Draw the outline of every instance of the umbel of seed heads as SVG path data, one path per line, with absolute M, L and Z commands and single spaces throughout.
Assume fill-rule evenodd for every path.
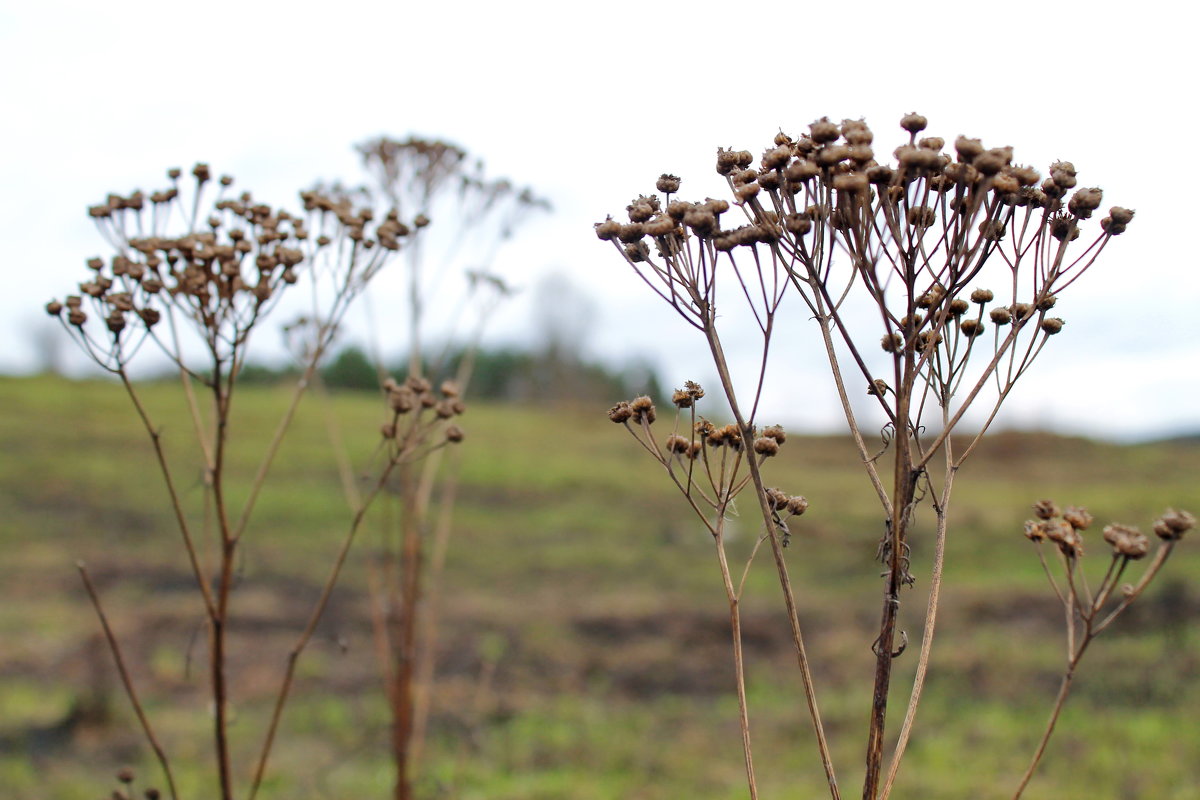
M 282 289 L 298 281 L 297 268 L 305 259 L 305 248 L 319 250 L 332 245 L 334 229 L 363 249 L 396 250 L 411 231 L 392 214 L 366 234 L 374 213 L 369 209 L 354 211 L 348 199 L 330 197 L 317 192 L 302 192 L 304 206 L 319 229 L 314 237 L 305 218 L 256 202 L 248 191 L 234 197 L 224 196 L 234 180 L 228 175 L 217 178 L 218 194 L 206 219 L 194 218 L 187 233 L 177 236 L 159 235 L 175 213 L 187 218 L 193 211 L 181 207 L 179 168 L 168 170 L 171 187 L 145 195 L 140 189 L 126 196 L 110 193 L 104 202 L 90 207 L 88 213 L 119 251 L 107 261 L 97 256 L 86 261 L 93 277 L 79 284 L 79 294 L 49 302 L 45 309 L 51 314 L 82 331 L 92 312 L 99 315 L 115 340 L 130 326 L 152 329 L 172 304 L 189 312 L 211 329 L 230 322 L 244 325 Z M 213 179 L 208 165 L 200 163 L 192 169 L 196 199 Z
M 448 422 L 460 416 L 466 411 L 458 385 L 452 381 L 444 381 L 436 394 L 429 379 L 410 375 L 402 384 L 389 377 L 383 385 L 389 407 L 393 414 L 392 419 L 381 427 L 381 436 L 390 443 L 402 438 L 413 428 L 401 424 L 401 419 L 412 415 L 413 424 L 447 422 L 444 432 L 444 439 L 450 443 L 460 443 L 466 436 L 461 426 Z
M 781 132 L 756 163 L 751 151 L 717 149 L 716 171 L 730 181 L 735 204 L 744 210 L 749 222 L 728 229 L 721 220 L 732 204 L 724 200 L 685 201 L 672 198 L 681 186 L 678 176 L 663 174 L 656 186 L 666 197 L 639 196 L 627 207 L 628 223 L 608 218 L 594 227 L 600 239 L 614 242 L 631 264 L 649 263 L 666 288 L 663 295 L 678 299 L 682 289 L 703 291 L 704 277 L 683 254 L 696 240 L 713 254 L 763 246 L 809 257 L 831 230 L 845 234 L 846 240 L 916 242 L 928 231 L 964 253 L 986 253 L 1007 235 L 1009 223 L 1022 224 L 1018 211 L 1040 217 L 1040 228 L 1062 244 L 1080 236 L 1080 222 L 1089 219 L 1103 202 L 1100 188 L 1078 187 L 1077 171 L 1070 161 L 1053 162 L 1045 179 L 1034 168 L 1015 164 L 1011 147 L 986 148 L 979 139 L 958 136 L 950 154 L 942 137 L 918 137 L 928 124 L 926 118 L 913 112 L 900 121 L 910 140 L 893 151 L 893 163 L 877 161 L 872 132 L 862 120 L 845 120 L 839 126 L 825 117 L 809 125 L 809 132 L 795 139 Z M 904 317 L 899 330 L 884 337 L 882 345 L 889 352 L 941 343 L 943 320 L 954 323 L 953 330 L 970 341 L 985 331 L 985 319 L 997 326 L 1022 325 L 1034 317 L 1045 335 L 1057 334 L 1065 324 L 1060 318 L 1044 316 L 1055 298 L 1045 293 L 1030 303 L 1012 303 L 986 308 L 994 297 L 988 289 L 975 290 L 969 302 L 936 284 L 923 299 L 922 313 Z M 1122 234 L 1135 214 L 1129 209 L 1113 206 L 1100 223 L 1103 238 Z M 855 259 L 869 259 L 869 252 L 855 253 Z M 658 267 L 655 256 L 667 263 Z
M 1052 501 L 1044 500 L 1034 505 L 1035 519 L 1027 521 L 1024 526 L 1025 536 L 1035 542 L 1047 540 L 1055 544 L 1066 557 L 1077 557 L 1084 554 L 1082 533 L 1094 522 L 1092 515 L 1082 508 L 1071 506 L 1062 511 Z M 1111 546 L 1114 555 L 1129 560 L 1141 560 L 1149 551 L 1149 538 L 1135 527 L 1114 523 L 1105 527 L 1102 533 L 1104 541 Z M 1153 528 L 1155 534 L 1164 542 L 1176 542 L 1197 523 L 1195 517 L 1187 511 L 1169 510 L 1155 521 Z

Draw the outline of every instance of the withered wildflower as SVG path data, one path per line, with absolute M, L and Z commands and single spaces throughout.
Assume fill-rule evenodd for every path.
M 726 548 L 727 522 L 736 510 L 735 501 L 751 482 L 747 466 L 776 455 L 787 438 L 781 426 L 773 425 L 758 432 L 750 430 L 750 453 L 745 451 L 743 429 L 736 423 L 718 426 L 697 414 L 697 406 L 706 393 L 695 381 L 686 381 L 683 389 L 674 391 L 672 399 L 676 414 L 673 432 L 659 441 L 649 423 L 654 421 L 654 405 L 648 396 L 620 402 L 609 410 L 609 418 L 624 425 L 638 443 L 664 470 L 711 536 L 716 548 L 722 582 L 728 603 L 734 640 L 734 671 L 739 703 L 739 721 L 745 738 L 749 729 L 744 666 L 740 642 L 740 587 L 735 586 Z M 809 505 L 803 496 L 792 496 L 772 487 L 759 497 L 768 506 L 771 522 L 758 544 L 770 539 L 773 547 L 787 547 L 792 533 L 781 517 L 802 515 Z M 745 167 L 746 155 L 721 151 L 718 156 L 719 169 Z M 758 549 L 756 545 L 745 566 L 747 571 Z
M 80 295 L 68 299 L 67 329 L 99 366 L 118 372 L 147 340 L 155 344 L 181 367 L 198 374 L 205 370 L 188 368 L 177 337 L 192 333 L 223 367 L 238 365 L 253 328 L 278 304 L 281 296 L 300 280 L 301 273 L 327 293 L 328 303 L 304 351 L 320 356 L 352 300 L 387 262 L 389 253 L 400 248 L 400 233 L 393 233 L 387 246 L 376 248 L 374 235 L 387 236 L 386 226 L 372 226 L 368 209 L 355 209 L 347 198 L 337 199 L 314 192 L 301 192 L 307 216 L 295 215 L 256 201 L 248 191 L 231 198 L 220 193 L 207 199 L 212 210 L 198 219 L 189 210 L 202 208 L 211 172 L 207 164 L 198 164 L 191 170 L 196 182 L 189 198 L 177 187 L 151 193 L 148 203 L 143 193 L 109 194 L 105 202 L 91 207 L 88 212 L 117 252 L 109 259 L 94 257 L 86 261 L 92 277 L 80 283 Z M 46 306 L 49 314 L 60 317 L 64 304 L 54 300 Z M 326 245 L 311 239 L 307 233 L 314 228 L 323 231 Z M 165 319 L 170 321 L 172 335 L 160 335 L 156 327 Z M 192 220 L 195 224 L 174 229 L 175 219 Z M 228 176 L 217 182 L 224 188 L 233 182 Z
M 231 176 L 216 177 L 208 164 L 198 163 L 187 178 L 177 167 L 167 171 L 170 187 L 150 192 L 112 193 L 86 211 L 111 249 L 109 255 L 89 257 L 77 293 L 45 305 L 91 360 L 120 379 L 154 448 L 186 559 L 207 622 L 215 786 L 211 795 L 229 800 L 234 796 L 229 736 L 231 684 L 228 679 L 230 596 L 242 555 L 241 545 L 261 490 L 295 410 L 353 301 L 411 237 L 411 229 L 392 214 L 376 223 L 374 213 L 342 196 L 315 191 L 299 193 L 305 213 L 296 214 L 256 200 L 249 191 L 234 191 Z M 227 469 L 232 410 L 254 332 L 279 308 L 283 298 L 304 290 L 308 314 L 284 328 L 301 370 L 291 400 L 253 476 L 235 492 Z M 218 558 L 201 558 L 192 520 L 197 516 L 179 486 L 164 449 L 162 429 L 154 423 L 128 368 L 144 346 L 157 349 L 175 363 L 190 411 L 204 483 L 205 534 L 212 537 Z M 179 796 L 169 762 L 139 701 L 133 680 L 126 674 L 117 640 L 109 634 L 108 641 L 144 735 L 158 758 L 170 797 Z M 321 617 L 358 523 L 352 522 L 321 596 L 311 607 L 308 631 L 298 637 L 287 669 L 292 669 Z M 258 788 L 291 681 L 289 672 L 283 677 L 249 795 Z M 109 631 L 102 605 L 83 563 L 78 570 L 102 625 Z M 118 795 L 128 796 L 133 771 L 120 771 Z M 392 449 L 397 435 L 385 426 L 381 430 Z M 209 395 L 209 404 L 199 402 L 198 389 Z M 159 797 L 158 789 L 146 789 L 146 797 Z M 241 496 L 235 508 L 229 496 Z
M 736 423 L 708 431 L 709 459 L 731 456 L 728 447 L 754 428 L 772 343 L 785 296 L 793 295 L 816 330 L 830 366 L 852 440 L 882 509 L 880 555 L 885 564 L 879 633 L 872 646 L 876 661 L 863 797 L 889 793 L 908 740 L 915 704 L 908 710 L 888 775 L 882 772 L 892 661 L 903 650 L 898 623 L 903 592 L 913 581 L 909 531 L 921 497 L 935 497 L 936 539 L 944 542 L 952 481 L 942 478 L 940 489 L 927 465 L 945 458 L 943 474 L 954 475 L 979 442 L 1014 386 L 1065 323 L 1047 312 L 1065 306 L 1068 290 L 1134 217 L 1128 210 L 1113 206 L 1101 222 L 1093 219 L 1104 200 L 1100 189 L 1078 186 L 1079 170 L 1069 161 L 1055 161 L 1044 174 L 1014 160 L 1014 149 L 959 135 L 948 151 L 946 137 L 926 133 L 930 121 L 915 111 L 902 117 L 900 143 L 890 154 L 863 120 L 818 119 L 797 135 L 775 135 L 757 163 L 749 150 L 718 148 L 715 171 L 726 180 L 729 200 L 685 200 L 675 195 L 656 207 L 640 194 L 630 205 L 630 223 L 602 220 L 595 230 L 666 304 L 706 338 Z M 732 379 L 722 332 L 730 317 L 716 313 L 728 300 L 723 290 L 747 303 L 758 343 L 757 382 L 740 391 Z M 826 743 L 798 624 L 792 635 L 826 777 L 837 796 L 831 752 Z M 1052 536 L 1063 555 L 1077 559 L 1083 551 L 1081 529 L 1059 519 L 1054 525 L 1038 524 L 1029 532 L 1040 540 Z M 760 471 L 765 458 L 750 458 L 747 465 L 768 531 L 784 532 Z M 873 413 L 883 421 L 882 451 L 867 443 L 871 435 L 846 387 L 867 385 Z M 772 535 L 772 552 L 789 616 L 795 606 L 786 562 Z M 949 447 L 972 406 L 985 406 L 982 425 L 959 447 Z M 920 696 L 930 642 L 925 637 L 913 695 Z M 1040 510 L 1040 524 L 1058 518 L 1057 507 Z M 923 608 L 930 627 L 936 614 L 936 582 L 933 604 Z M 756 435 L 747 449 L 772 448 Z M 885 453 L 893 463 L 885 469 L 878 464 Z M 755 790 L 747 752 L 748 781 Z
M 1176 541 L 1182 538 L 1185 533 L 1195 527 L 1196 519 L 1192 514 L 1186 511 L 1174 510 L 1169 510 L 1154 523 L 1154 530 L 1157 536 L 1166 541 Z
M 656 408 L 651 398 L 647 396 L 639 396 L 629 403 L 632 418 L 635 423 L 647 424 L 652 424 L 656 419 Z
M 1085 508 L 1072 506 L 1060 511 L 1052 501 L 1044 500 L 1034 505 L 1039 519 L 1025 522 L 1024 534 L 1037 545 L 1037 553 L 1055 594 L 1066 610 L 1067 661 L 1060 690 L 1040 743 L 1014 795 L 1018 799 L 1031 779 L 1041 759 L 1069 692 L 1076 669 L 1089 644 L 1134 602 L 1154 579 L 1169 556 L 1178 539 L 1171 531 L 1180 533 L 1196 524 L 1193 516 L 1185 511 L 1169 511 L 1156 521 L 1155 530 L 1161 539 L 1154 556 L 1136 583 L 1116 590 L 1129 565 L 1146 557 L 1150 551 L 1150 540 L 1137 527 L 1112 522 L 1103 528 L 1102 537 L 1111 548 L 1111 560 L 1099 583 L 1092 589 L 1085 576 L 1081 532 L 1093 523 L 1093 517 Z M 1057 579 L 1039 544 L 1045 539 L 1059 545 L 1061 579 Z

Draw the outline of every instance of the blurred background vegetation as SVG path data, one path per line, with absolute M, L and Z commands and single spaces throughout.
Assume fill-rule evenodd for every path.
M 443 579 L 434 715 L 419 786 L 429 798 L 739 798 L 745 795 L 728 645 L 727 613 L 710 540 L 690 519 L 674 490 L 603 411 L 648 386 L 647 378 L 523 351 L 482 352 L 467 414 L 458 520 Z M 44 376 L 0 379 L 0 540 L 5 545 L 0 597 L 0 783 L 5 799 L 107 797 L 116 768 L 129 762 L 148 778 L 158 775 L 122 694 L 73 564 L 83 558 L 96 580 L 159 730 L 176 757 L 186 797 L 205 796 L 208 725 L 202 674 L 203 623 L 147 442 L 117 385 Z M 1147 526 L 1167 506 L 1200 507 L 1200 442 L 1185 439 L 1129 445 L 1006 431 L 993 436 L 960 477 L 952 518 L 942 616 L 928 686 L 896 798 L 1008 797 L 1042 731 L 1063 663 L 1062 613 L 1020 528 L 1038 498 L 1088 506 L 1099 520 Z M 1059 728 L 1027 798 L 1183 799 L 1200 797 L 1200 680 L 1200 546 L 1187 539 L 1149 592 L 1088 654 Z M 875 550 L 881 527 L 851 445 L 838 437 L 796 437 L 767 467 L 776 485 L 811 499 L 788 554 L 843 786 L 860 780 L 879 586 Z M 234 638 L 256 642 L 256 657 L 230 665 L 245 692 L 235 698 L 234 746 L 241 770 L 264 725 L 271 692 L 344 529 L 346 515 L 321 400 L 309 398 L 260 501 L 234 601 Z M 385 707 L 373 659 L 363 555 L 378 542 L 367 535 L 301 668 L 301 686 L 286 715 L 267 798 L 384 797 L 390 788 Z M 756 762 L 763 797 L 821 797 L 823 785 L 769 557 L 757 560 L 750 573 L 743 612 Z M 369 360 L 351 348 L 331 361 L 324 374 L 350 452 L 366 458 L 384 415 Z M 250 475 L 286 392 L 271 369 L 258 368 L 242 396 L 230 470 Z M 163 427 L 171 457 L 188 464 L 185 410 L 173 385 L 148 382 L 143 391 Z M 904 607 L 912 626 L 924 605 L 925 576 L 920 573 Z M 749 511 L 733 550 L 745 557 L 758 530 Z M 914 565 L 927 565 L 931 544 L 917 528 Z M 1091 570 L 1106 566 L 1106 548 L 1092 535 Z M 899 660 L 895 687 L 904 687 L 916 659 Z M 181 488 L 196 497 L 203 476 L 195 474 Z

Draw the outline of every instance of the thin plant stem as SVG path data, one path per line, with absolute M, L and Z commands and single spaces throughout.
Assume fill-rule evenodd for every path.
M 751 800 L 757 800 L 758 794 L 753 762 L 745 681 L 745 667 L 744 662 L 739 599 L 734 589 L 725 550 L 723 532 L 723 519 L 718 522 L 714 542 L 729 608 L 736 690 L 739 704 L 739 721 L 748 787 Z
M 177 800 L 178 795 L 174 778 L 167 755 L 154 733 L 150 722 L 139 699 L 130 674 L 125 663 L 121 650 L 104 611 L 97 592 L 89 576 L 84 563 L 80 560 L 76 565 L 93 607 L 99 619 L 127 696 L 140 723 L 147 740 L 154 752 L 166 779 L 169 793 L 173 799 Z
M 801 630 L 793 589 L 771 510 L 767 505 L 766 490 L 756 459 L 750 458 L 747 462 L 759 501 L 760 511 L 766 525 L 789 620 L 794 647 L 810 716 L 817 740 L 819 752 L 832 800 L 840 800 L 840 793 L 816 698 L 815 687 Z M 710 317 L 706 317 L 704 330 L 727 399 L 744 439 L 749 437 L 750 427 L 741 414 L 720 339 Z
M 161 433 L 152 423 L 126 372 L 122 369 L 118 373 L 151 441 L 168 493 L 187 556 L 198 588 L 204 601 L 206 613 L 210 618 L 214 615 L 216 607 L 209 585 L 199 561 L 199 557 L 191 535 L 190 528 L 167 461 L 161 438 Z
M 312 637 L 327 607 L 345 562 L 368 510 L 389 479 L 396 462 L 392 461 L 382 472 L 374 488 L 356 510 L 324 585 L 304 628 L 288 654 L 284 676 L 281 682 L 248 795 L 249 800 L 254 800 L 262 782 L 277 730 L 293 682 L 297 661 Z
M 910 699 L 880 796 L 881 800 L 886 800 L 889 796 L 907 746 L 925 682 L 933 641 L 944 571 L 944 561 L 947 532 L 947 514 L 955 469 L 949 468 L 937 512 L 937 525 L 933 563 L 931 568 L 929 596 L 920 651 Z
M 1053 707 L 1045 729 L 1032 759 L 1013 795 L 1012 800 L 1019 800 L 1037 768 L 1053 733 L 1057 722 L 1070 691 L 1079 659 L 1089 640 L 1085 640 L 1077 654 L 1069 661 L 1067 669 L 1064 675 Z

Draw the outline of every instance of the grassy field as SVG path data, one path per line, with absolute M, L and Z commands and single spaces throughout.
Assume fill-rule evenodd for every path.
M 464 420 L 462 500 L 442 587 L 435 714 L 421 781 L 425 797 L 594 799 L 745 798 L 728 644 L 727 611 L 710 539 L 690 518 L 666 478 L 603 413 L 614 398 L 599 398 L 591 410 L 471 406 Z M 0 378 L 0 543 L 0 795 L 14 799 L 93 800 L 112 791 L 112 772 L 125 762 L 156 775 L 116 680 L 74 567 L 77 558 L 88 563 L 190 798 L 211 796 L 204 683 L 202 620 L 146 438 L 118 385 L 43 378 Z M 922 710 L 895 798 L 1008 798 L 1036 743 L 1058 684 L 1064 653 L 1061 612 L 1020 525 L 1038 498 L 1088 506 L 1098 519 L 1148 526 L 1168 505 L 1200 510 L 1200 445 L 1179 443 L 1122 446 L 1008 432 L 994 436 L 958 477 L 940 631 Z M 1182 800 L 1200 795 L 1200 538 L 1192 532 L 1153 589 L 1090 650 L 1050 750 L 1026 797 L 1036 799 Z M 837 438 L 792 439 L 769 469 L 775 484 L 812 501 L 788 553 L 841 782 L 849 798 L 861 778 L 878 607 L 878 513 L 849 443 Z M 255 516 L 234 601 L 234 746 L 243 772 L 263 728 L 270 693 L 347 523 L 321 403 L 304 406 Z M 381 536 L 386 512 L 374 521 L 301 668 L 300 688 L 287 714 L 267 798 L 387 797 L 387 718 L 372 651 L 363 556 Z M 819 798 L 824 790 L 771 563 L 765 556 L 753 566 L 743 607 L 756 761 L 763 798 Z M 254 388 L 241 396 L 230 469 L 248 477 L 286 393 Z M 145 387 L 190 501 L 201 498 L 202 477 L 189 462 L 187 424 L 171 384 Z M 374 445 L 381 414 L 372 395 L 335 397 L 342 432 L 359 459 Z M 913 542 L 917 586 L 906 600 L 904 624 L 917 639 L 931 547 L 926 527 Z M 899 717 L 916 656 L 900 658 L 893 700 Z M 732 550 L 744 559 L 757 530 L 749 511 Z M 1098 534 L 1091 534 L 1092 569 L 1107 564 Z

